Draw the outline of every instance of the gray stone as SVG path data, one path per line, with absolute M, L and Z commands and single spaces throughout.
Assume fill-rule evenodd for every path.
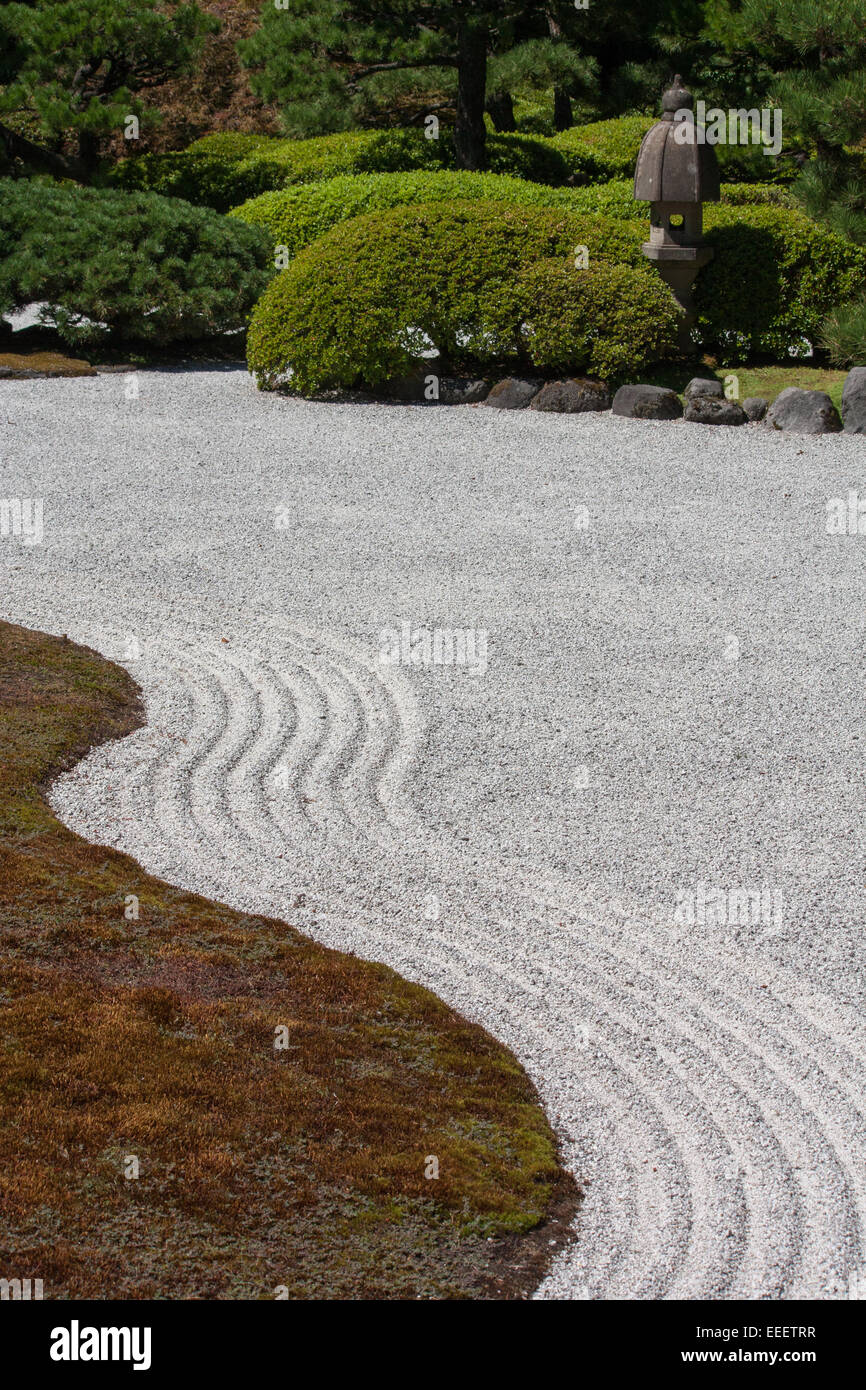
M 689 422 L 711 425 L 726 426 L 738 426 L 748 423 L 748 418 L 742 408 L 736 402 L 714 396 L 695 396 L 687 403 L 684 413 L 684 419 Z
M 541 388 L 542 383 L 537 380 L 509 377 L 496 384 L 488 394 L 485 405 L 502 409 L 523 409 L 528 407 Z
M 651 385 L 634 384 L 621 386 L 615 394 L 612 409 L 614 414 L 630 418 L 667 420 L 679 418 L 683 415 L 683 408 L 676 393 L 669 389 Z
M 532 402 L 530 409 L 549 412 L 578 413 L 609 410 L 611 406 L 610 392 L 604 383 L 588 378 L 573 378 L 546 383 Z
M 844 383 L 842 397 L 842 417 L 845 431 L 851 433 L 866 434 L 866 366 L 856 366 L 851 369 Z
M 776 429 L 813 435 L 838 432 L 842 430 L 842 422 L 828 394 L 820 391 L 805 390 L 795 387 L 788 387 L 780 393 L 767 413 L 766 423 Z
M 439 386 L 439 399 L 441 404 L 454 405 L 477 403 L 486 399 L 490 389 L 489 382 L 481 380 L 466 378 L 447 377 L 441 379 Z
M 748 397 L 742 403 L 742 408 L 749 421 L 755 422 L 763 420 L 769 407 L 769 400 L 759 397 Z
M 426 376 L 433 373 L 426 373 L 420 370 L 413 370 L 406 374 L 389 378 L 380 389 L 381 396 L 386 400 L 407 403 L 431 403 L 425 398 L 426 382 Z
M 684 392 L 686 400 L 690 401 L 697 397 L 723 398 L 724 394 L 722 383 L 715 379 L 708 379 L 694 378 L 688 383 Z

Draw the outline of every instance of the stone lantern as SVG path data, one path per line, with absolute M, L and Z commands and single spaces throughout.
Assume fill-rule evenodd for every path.
M 663 117 L 645 135 L 638 155 L 634 184 L 634 199 L 651 202 L 650 240 L 642 245 L 643 254 L 657 266 L 683 312 L 680 334 L 680 347 L 687 351 L 691 346 L 690 332 L 696 317 L 690 289 L 699 270 L 711 259 L 714 251 L 703 243 L 702 202 L 720 200 L 719 171 L 714 148 L 703 141 L 703 131 L 698 131 L 692 117 L 693 98 L 677 74 L 671 87 L 663 94 Z

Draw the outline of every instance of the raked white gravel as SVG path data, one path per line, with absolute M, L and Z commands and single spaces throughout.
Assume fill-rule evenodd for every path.
M 321 405 L 260 395 L 240 369 L 139 372 L 137 398 L 125 376 L 0 384 L 0 498 L 44 498 L 44 542 L 0 539 L 3 617 L 89 644 L 127 667 L 145 691 L 149 724 L 131 737 L 97 751 L 56 786 L 52 800 L 62 820 L 90 839 L 126 850 L 157 875 L 240 908 L 282 916 L 325 943 L 385 962 L 427 987 L 511 1046 L 533 1079 L 585 1195 L 573 1244 L 538 1291 L 548 1298 L 841 1298 L 866 1277 L 866 1028 L 862 1011 L 864 895 L 864 536 L 827 534 L 826 500 L 866 488 L 866 440 L 780 436 L 760 427 L 735 429 L 460 408 Z M 379 633 L 402 626 L 487 632 L 487 667 L 382 664 Z

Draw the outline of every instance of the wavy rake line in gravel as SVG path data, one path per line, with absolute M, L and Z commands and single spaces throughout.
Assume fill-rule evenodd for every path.
M 644 905 L 626 904 L 627 924 L 615 910 L 575 911 L 582 894 L 565 876 L 530 877 L 496 866 L 495 837 L 484 853 L 428 831 L 412 808 L 408 788 L 423 729 L 407 680 L 328 640 L 271 626 L 252 646 L 222 645 L 191 631 L 164 643 L 157 654 L 164 696 L 185 687 L 184 745 L 165 758 L 157 691 L 149 742 L 133 750 L 136 734 L 113 750 L 116 807 L 126 849 L 157 871 L 256 911 L 286 909 L 287 895 L 322 878 L 324 845 L 338 851 L 321 891 L 312 891 L 309 928 L 319 938 L 385 961 L 438 993 L 511 1045 L 532 1076 L 568 1148 L 571 1168 L 590 1182 L 580 1221 L 581 1239 L 550 1275 L 543 1292 L 574 1297 L 823 1297 L 864 1262 L 866 1176 L 862 1156 L 866 1031 L 852 1010 L 804 986 L 801 977 L 766 958 L 708 937 L 691 959 L 666 921 L 652 921 Z M 95 839 L 106 825 L 107 805 L 87 799 L 86 763 L 55 790 L 62 806 Z M 437 889 L 448 908 L 443 921 L 420 921 L 420 887 Z M 575 1024 L 590 1023 L 589 1047 L 576 1046 Z M 518 903 L 517 925 L 501 917 L 504 900 Z M 286 767 L 285 787 L 273 785 L 278 767 Z
M 414 754 L 417 717 L 407 688 L 360 656 L 352 656 L 313 633 L 285 632 L 277 639 L 271 629 L 239 657 L 230 645 L 201 636 L 177 635 L 148 646 L 148 652 L 183 703 L 190 736 L 167 760 L 150 761 L 145 788 L 166 830 L 190 835 L 192 844 L 208 842 L 220 864 L 271 843 L 288 863 L 287 846 L 303 853 L 320 851 L 322 838 L 393 846 L 395 835 L 403 835 L 412 812 L 405 785 Z

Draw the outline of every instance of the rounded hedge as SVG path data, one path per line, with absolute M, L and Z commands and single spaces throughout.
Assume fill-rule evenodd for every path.
M 156 192 L 226 211 L 265 192 L 353 173 L 389 173 L 416 170 L 455 169 L 456 159 L 451 131 L 442 128 L 439 139 L 429 141 L 421 130 L 353 131 L 297 141 L 227 132 L 204 137 L 182 152 L 145 155 L 121 161 L 108 175 L 111 186 Z M 554 149 L 549 141 L 511 134 L 487 137 L 488 171 L 550 185 L 561 185 L 581 173 L 581 160 Z M 591 157 L 585 162 L 587 169 L 597 167 Z
M 585 211 L 595 211 L 609 217 L 633 220 L 649 219 L 650 203 L 643 201 L 635 201 L 633 194 L 633 178 L 612 180 L 606 183 L 577 188 L 569 192 L 572 207 Z M 794 207 L 794 200 L 788 191 L 778 184 L 722 183 L 721 188 L 721 204 L 734 206 L 767 204 L 788 207 Z M 705 204 L 705 215 L 713 204 Z
M 598 171 L 594 177 L 579 179 L 578 182 L 596 182 L 633 176 L 642 138 L 659 117 L 650 115 L 629 116 L 572 127 L 548 139 L 547 144 L 570 160 L 592 159 Z M 720 145 L 714 147 L 723 179 L 732 182 L 755 183 L 786 183 L 796 178 L 797 167 L 791 156 L 767 157 L 758 146 Z
M 267 230 L 275 247 L 282 246 L 293 256 L 333 226 L 364 213 L 423 203 L 469 199 L 506 202 L 513 205 L 558 207 L 578 211 L 578 190 L 548 187 L 503 175 L 454 171 L 419 171 L 347 175 L 316 183 L 266 193 L 234 209 L 230 216 Z
M 672 354 L 680 316 L 670 292 L 661 279 L 632 266 L 594 262 L 585 270 L 576 270 L 570 260 L 547 259 L 523 268 L 512 287 L 496 286 L 484 307 L 488 331 L 511 346 L 512 353 L 518 357 L 522 348 L 533 368 L 546 373 L 580 372 L 607 380 L 633 373 Z
M 76 346 L 109 337 L 158 345 L 243 329 L 250 312 L 273 270 L 268 237 L 261 231 L 184 202 L 155 195 L 25 181 L 3 181 L 0 185 L 0 302 L 15 307 L 43 301 L 63 338 Z
M 548 139 L 546 143 L 565 157 L 593 171 L 593 177 L 580 182 L 603 182 L 633 175 L 638 152 L 644 135 L 656 121 L 657 117 L 636 115 L 589 123 L 569 128 Z
M 699 311 L 698 328 L 704 345 L 724 351 L 729 360 L 744 360 L 755 353 L 780 358 L 809 355 L 809 349 L 819 341 L 822 321 L 829 310 L 856 297 L 866 280 L 866 248 L 855 245 L 793 208 L 777 206 L 738 206 L 710 205 L 704 210 L 707 241 L 715 250 L 714 258 L 700 273 L 695 284 L 695 300 Z
M 618 283 L 623 292 L 643 281 L 652 284 L 656 307 L 670 297 L 642 257 L 633 229 L 598 217 L 576 216 L 563 210 L 521 207 L 493 202 L 455 201 L 404 207 L 357 217 L 334 228 L 305 249 L 271 284 L 253 314 L 248 335 L 248 364 L 264 389 L 286 384 L 303 395 L 334 387 L 374 386 L 408 371 L 431 352 L 441 355 L 437 368 L 477 370 L 486 363 L 534 364 L 532 341 L 520 332 L 526 292 L 518 288 L 530 265 L 553 260 L 569 264 L 576 280 L 589 272 L 574 268 L 575 247 L 588 247 L 591 278 L 602 263 L 628 272 Z M 605 357 L 605 332 L 619 332 L 605 299 L 604 322 L 611 328 L 596 332 L 593 366 L 624 358 L 618 339 Z M 589 302 L 578 289 L 571 298 L 574 324 L 590 311 Z M 553 336 L 542 313 L 537 350 L 550 353 Z M 575 332 L 576 368 L 589 363 L 583 338 Z M 645 364 L 638 347 L 627 364 L 635 369 Z M 626 331 L 639 343 L 631 315 L 625 312 Z M 597 282 L 608 294 L 609 276 Z
M 441 170 L 345 176 L 268 192 L 233 209 L 229 215 L 267 230 L 275 247 L 285 247 L 291 257 L 335 225 L 363 213 L 426 202 L 471 198 L 507 202 L 517 205 L 559 207 L 576 212 L 590 212 L 634 222 L 649 219 L 649 203 L 634 201 L 632 180 L 619 180 L 578 188 L 554 188 L 502 175 Z M 777 184 L 723 184 L 722 203 L 731 205 L 758 204 L 794 206 L 790 194 Z

